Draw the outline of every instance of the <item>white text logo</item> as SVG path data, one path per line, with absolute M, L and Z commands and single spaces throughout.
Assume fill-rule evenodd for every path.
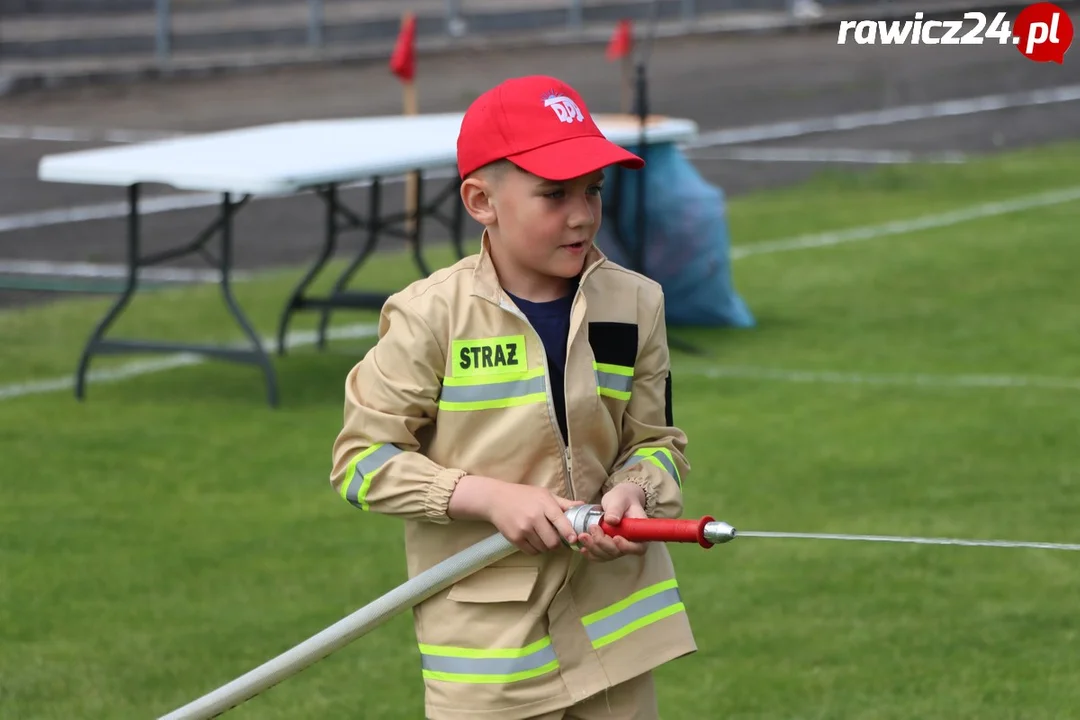
M 962 20 L 941 20 L 925 19 L 923 12 L 916 12 L 912 20 L 878 20 L 840 21 L 837 44 L 882 45 L 981 45 L 988 41 L 1014 45 L 1025 57 L 1038 62 L 1054 61 L 1060 64 L 1073 39 L 1073 28 L 1069 16 L 1053 3 L 1041 2 L 1030 6 L 1020 13 L 1014 25 L 1010 23 L 1005 12 L 1000 12 L 991 20 L 982 12 L 965 12 Z
M 554 96 L 545 99 L 545 107 L 551 107 L 561 122 L 571 123 L 575 121 L 584 121 L 583 113 L 574 101 L 568 97 L 564 96 Z

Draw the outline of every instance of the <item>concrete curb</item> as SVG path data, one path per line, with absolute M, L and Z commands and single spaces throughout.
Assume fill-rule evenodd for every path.
M 196 79 L 223 75 L 257 73 L 304 67 L 386 63 L 393 46 L 393 41 L 368 44 L 360 48 L 282 51 L 272 54 L 252 53 L 225 58 L 177 57 L 169 65 L 161 65 L 151 58 L 133 66 L 50 70 L 46 68 L 18 73 L 0 74 L 0 97 L 46 90 L 167 80 Z M 888 20 L 912 18 L 915 11 L 927 12 L 925 2 L 891 2 L 886 5 L 852 5 L 830 6 L 820 18 L 798 19 L 781 12 L 733 12 L 701 17 L 691 26 L 679 21 L 657 22 L 655 38 L 659 39 L 713 36 L 772 36 L 790 33 L 835 30 L 841 20 Z M 606 23 L 586 26 L 579 32 L 556 31 L 524 35 L 516 34 L 429 39 L 417 38 L 417 55 L 432 61 L 442 57 L 514 49 L 530 50 L 547 47 L 565 47 L 607 44 L 613 25 Z M 959 19 L 966 12 L 979 10 L 990 16 L 999 12 L 1015 13 L 1032 3 L 1012 0 L 984 0 L 980 2 L 935 0 L 932 16 L 936 19 Z M 1057 0 L 1067 10 L 1074 10 L 1075 0 Z

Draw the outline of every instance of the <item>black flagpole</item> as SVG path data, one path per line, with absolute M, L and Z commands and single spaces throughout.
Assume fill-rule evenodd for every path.
M 635 102 L 639 125 L 639 139 L 638 148 L 643 157 L 647 154 L 647 120 L 649 113 L 647 82 L 647 65 L 655 36 L 658 11 L 658 0 L 653 0 L 650 6 L 649 30 L 644 51 L 638 54 L 636 65 Z M 646 209 L 646 181 L 645 174 L 648 170 L 648 166 L 636 174 L 637 191 L 636 200 L 636 223 L 637 229 L 632 264 L 635 271 L 647 275 L 645 247 L 646 243 L 646 224 L 648 216 Z
M 647 87 L 647 65 L 655 37 L 658 12 L 658 0 L 653 0 L 650 6 L 650 27 L 644 52 L 639 53 L 636 64 L 635 102 L 639 125 L 639 152 L 645 158 L 647 145 L 647 121 L 649 113 L 649 107 Z M 649 169 L 647 164 L 645 168 L 635 173 L 637 190 L 636 201 L 636 242 L 631 259 L 632 269 L 646 276 L 646 244 L 647 230 L 646 225 L 648 216 L 646 208 L 646 173 Z M 699 355 L 703 354 L 700 349 L 669 334 L 668 345 L 692 354 Z

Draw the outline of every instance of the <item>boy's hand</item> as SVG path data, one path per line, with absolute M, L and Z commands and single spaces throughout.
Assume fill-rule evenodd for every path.
M 619 483 L 601 498 L 601 506 L 605 512 L 604 519 L 609 525 L 617 525 L 623 517 L 636 518 L 647 518 L 644 508 L 646 497 L 643 489 L 631 483 Z M 632 542 L 622 537 L 608 537 L 599 526 L 593 526 L 588 533 L 583 533 L 578 536 L 578 542 L 582 547 L 582 552 L 590 559 L 596 561 L 609 561 L 625 555 L 643 555 L 647 549 L 645 544 Z
M 500 481 L 492 478 L 477 476 L 465 476 L 459 480 L 451 499 L 448 510 L 451 518 L 483 520 L 491 523 L 522 552 L 533 555 L 556 549 L 563 545 L 573 543 L 575 538 L 573 527 L 565 516 L 567 510 L 584 502 L 562 498 L 543 488 Z

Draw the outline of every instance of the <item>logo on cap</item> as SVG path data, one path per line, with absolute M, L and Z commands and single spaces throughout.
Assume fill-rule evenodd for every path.
M 570 98 L 564 95 L 557 95 L 553 94 L 545 98 L 544 103 L 545 107 L 550 107 L 555 113 L 561 122 L 570 123 L 575 121 L 584 122 L 584 116 L 581 110 L 575 102 Z

